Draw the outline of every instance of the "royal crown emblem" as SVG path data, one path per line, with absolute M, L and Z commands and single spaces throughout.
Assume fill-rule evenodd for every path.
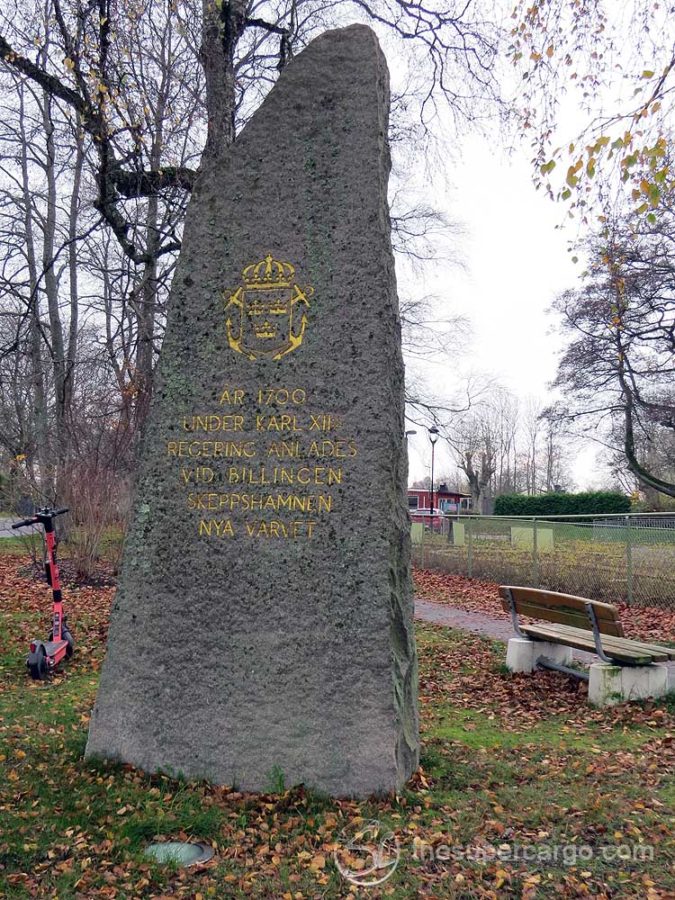
M 268 254 L 264 259 L 246 266 L 242 271 L 242 283 L 234 292 L 225 291 L 226 326 L 230 348 L 254 360 L 262 357 L 277 360 L 298 348 L 302 343 L 307 323 L 308 298 L 314 293 L 311 285 L 301 288 L 295 281 L 295 268 L 291 263 L 278 260 Z

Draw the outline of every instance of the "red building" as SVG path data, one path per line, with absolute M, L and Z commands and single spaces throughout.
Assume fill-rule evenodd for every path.
M 445 516 L 455 516 L 462 513 L 468 513 L 471 509 L 471 496 L 457 491 L 450 491 L 445 484 L 441 484 L 433 493 L 434 514 L 432 523 L 434 528 L 438 527 Z M 413 489 L 409 488 L 407 493 L 409 512 L 412 522 L 421 522 L 429 524 L 431 520 L 431 504 L 432 498 L 430 489 Z

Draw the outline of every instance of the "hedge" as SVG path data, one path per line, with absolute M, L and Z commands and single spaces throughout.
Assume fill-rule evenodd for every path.
M 597 515 L 602 514 L 623 514 L 631 511 L 630 498 L 618 492 L 597 491 L 578 493 L 553 493 L 538 495 L 503 495 L 496 498 L 494 508 L 494 515 L 507 516 Z

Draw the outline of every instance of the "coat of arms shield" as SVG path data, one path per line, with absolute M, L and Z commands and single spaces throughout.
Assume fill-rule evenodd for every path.
M 230 347 L 251 359 L 264 358 L 279 359 L 301 345 L 307 324 L 306 310 L 310 307 L 308 298 L 314 291 L 309 285 L 302 290 L 294 280 L 295 270 L 293 264 L 274 259 L 269 253 L 263 260 L 245 267 L 242 271 L 242 283 L 234 292 L 226 292 L 227 333 Z

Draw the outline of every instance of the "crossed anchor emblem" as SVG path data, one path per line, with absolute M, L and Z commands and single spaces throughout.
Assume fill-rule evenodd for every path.
M 233 292 L 225 291 L 227 319 L 226 323 L 229 347 L 252 360 L 262 357 L 277 360 L 297 349 L 302 343 L 308 321 L 309 297 L 313 296 L 313 287 L 307 286 L 303 289 L 295 281 L 295 267 L 290 263 L 277 260 L 270 253 L 263 259 L 242 269 L 242 284 Z

